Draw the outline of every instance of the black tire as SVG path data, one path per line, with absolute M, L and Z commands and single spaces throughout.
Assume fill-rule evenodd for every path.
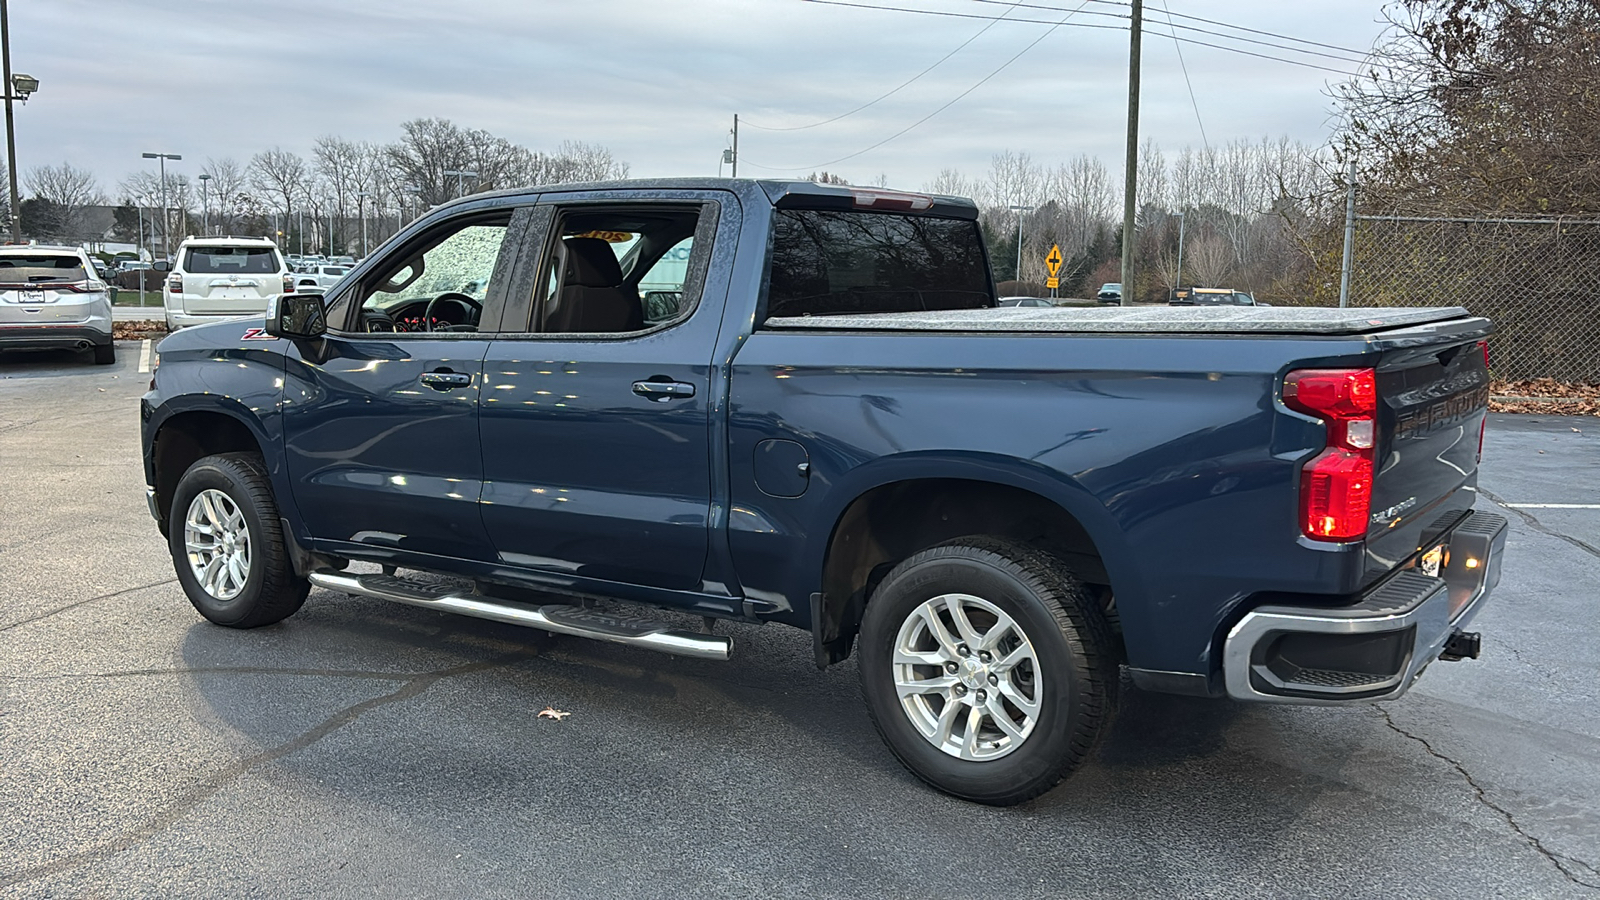
M 179 581 L 192 604 L 210 623 L 235 628 L 254 628 L 282 621 L 301 607 L 309 591 L 309 582 L 295 574 L 286 546 L 264 462 L 257 453 L 228 453 L 201 458 L 184 473 L 174 492 L 169 521 L 169 547 Z M 243 586 L 236 595 L 220 598 L 204 587 L 191 564 L 186 543 L 186 523 L 194 499 L 209 489 L 224 494 L 241 515 L 248 535 L 249 551 Z
M 92 349 L 93 355 L 93 362 L 97 365 L 109 365 L 114 363 L 116 358 L 114 341 L 101 345 L 94 345 Z
M 872 594 L 861 627 L 859 669 L 863 692 L 874 724 L 893 753 L 911 772 L 936 789 L 970 801 L 1002 806 L 1025 802 L 1051 789 L 1086 760 L 1112 713 L 1118 681 L 1115 639 L 1100 608 L 1067 566 L 1055 557 L 1022 544 L 981 536 L 958 539 L 917 553 L 894 568 Z M 895 690 L 894 651 L 902 626 L 924 603 L 947 594 L 968 594 L 993 605 L 1010 617 L 1032 646 L 1037 665 L 1019 666 L 1014 675 L 1039 703 L 1030 732 L 997 758 L 968 760 L 944 751 L 917 729 Z M 999 735 L 992 717 L 978 733 Z M 953 687 L 975 698 L 978 690 Z M 1007 741 L 990 742 L 990 753 Z M 967 708 L 957 706 L 959 723 Z M 1022 718 L 1021 707 L 1011 707 Z

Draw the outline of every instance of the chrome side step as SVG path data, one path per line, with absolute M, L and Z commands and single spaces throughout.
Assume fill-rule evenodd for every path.
M 565 605 L 549 605 L 537 608 L 514 604 L 488 596 L 463 593 L 451 588 L 380 574 L 352 575 L 325 571 L 309 574 L 312 585 L 352 594 L 581 637 L 645 648 L 676 655 L 713 660 L 728 660 L 733 642 L 729 637 L 672 631 L 666 623 Z

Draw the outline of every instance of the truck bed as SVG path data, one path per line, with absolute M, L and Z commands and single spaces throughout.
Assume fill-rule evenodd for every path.
M 1165 307 L 1037 308 L 1002 308 L 922 312 L 767 318 L 766 328 L 784 329 L 946 332 L 1066 333 L 1228 333 L 1342 336 L 1444 321 L 1471 315 L 1462 307 L 1394 308 L 1237 307 L 1233 308 Z

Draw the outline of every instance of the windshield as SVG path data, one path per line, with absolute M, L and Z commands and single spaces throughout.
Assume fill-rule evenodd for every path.
M 279 271 L 277 251 L 269 247 L 198 247 L 189 249 L 183 268 L 189 274 L 271 274 Z

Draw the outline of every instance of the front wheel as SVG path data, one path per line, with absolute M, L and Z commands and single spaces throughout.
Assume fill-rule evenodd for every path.
M 862 622 L 859 669 L 864 694 L 875 725 L 893 753 L 918 777 L 940 790 L 965 799 L 995 805 L 1013 805 L 1043 794 L 1073 771 L 1088 756 L 1110 714 L 1117 680 L 1113 639 L 1104 616 L 1081 582 L 1057 558 L 1024 545 L 985 537 L 969 537 L 919 552 L 898 565 L 872 594 Z
M 174 491 L 169 529 L 169 546 L 178 578 L 191 603 L 208 621 L 228 627 L 251 628 L 278 622 L 299 610 L 309 591 L 309 582 L 294 573 L 264 463 L 257 453 L 228 453 L 201 458 L 186 471 Z

